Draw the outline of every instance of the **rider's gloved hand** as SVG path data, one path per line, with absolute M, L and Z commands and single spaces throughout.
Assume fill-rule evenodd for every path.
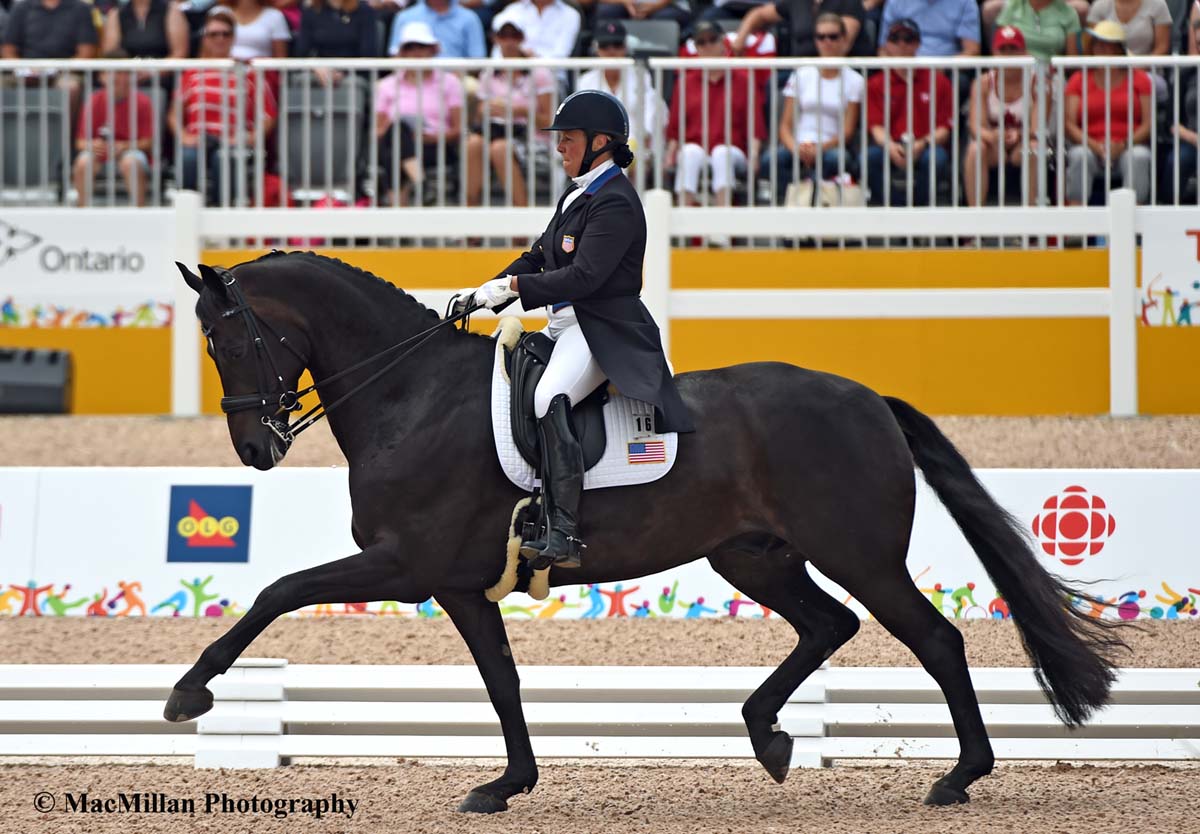
M 491 309 L 517 297 L 518 293 L 510 288 L 511 282 L 511 276 L 503 276 L 486 282 L 475 291 L 474 298 L 475 302 Z

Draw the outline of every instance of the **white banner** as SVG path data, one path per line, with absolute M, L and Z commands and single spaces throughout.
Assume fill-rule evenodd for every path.
M 172 265 L 174 245 L 174 212 L 169 209 L 129 209 L 11 209 L 0 213 L 0 234 L 5 242 L 0 251 L 0 326 L 35 327 L 162 327 L 171 324 L 172 280 L 177 277 Z
M 239 468 L 47 468 L 0 469 L 0 613 L 13 615 L 174 616 L 231 616 L 244 612 L 264 586 L 282 575 L 357 552 L 350 534 L 347 470 L 287 468 L 265 473 Z M 1076 605 L 1098 616 L 1108 602 L 1107 616 L 1185 619 L 1197 616 L 1200 599 L 1200 567 L 1190 523 L 1200 495 L 1200 470 L 979 470 L 987 489 L 1027 528 L 1042 566 L 1073 583 L 1090 583 Z M 776 616 L 730 586 L 703 561 L 622 583 L 555 588 L 545 602 L 514 593 L 500 605 L 507 616 L 536 618 Z M 909 573 L 930 602 L 950 618 L 1005 618 L 1008 608 L 945 509 L 921 481 L 908 564 Z M 443 616 L 433 600 L 417 605 L 382 602 L 361 606 L 337 604 L 306 609 L 302 615 L 344 613 Z M 828 590 L 863 616 L 869 614 L 843 590 L 818 576 Z M 504 555 L 497 547 L 497 571 Z
M 1156 212 L 1152 222 L 1147 223 L 1142 238 L 1142 285 L 1139 296 L 1141 321 L 1144 326 L 1192 326 L 1193 320 L 1200 325 L 1200 311 L 1194 311 L 1200 300 L 1200 219 L 1194 211 Z

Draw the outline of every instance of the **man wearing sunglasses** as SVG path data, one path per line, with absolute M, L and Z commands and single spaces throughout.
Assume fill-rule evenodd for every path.
M 872 142 L 867 154 L 868 182 L 871 205 L 882 205 L 887 197 L 887 205 L 907 205 L 908 187 L 899 187 L 912 168 L 912 193 L 915 206 L 928 205 L 931 193 L 930 166 L 934 169 L 933 185 L 946 179 L 949 157 L 945 146 L 950 136 L 955 107 L 952 85 L 944 74 L 927 69 L 892 68 L 879 72 L 870 78 L 867 85 L 868 125 Z M 894 20 L 887 33 L 883 57 L 910 58 L 917 56 L 921 42 L 921 30 L 915 19 Z

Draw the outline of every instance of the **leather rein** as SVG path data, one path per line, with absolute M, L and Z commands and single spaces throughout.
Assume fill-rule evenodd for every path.
M 379 379 L 431 339 L 440 329 L 463 322 L 464 329 L 470 315 L 480 307 L 470 298 L 453 297 L 447 316 L 434 325 L 361 361 L 299 391 L 288 388 L 263 335 L 264 331 L 300 360 L 303 369 L 308 369 L 308 360 L 295 346 L 255 314 L 231 270 L 218 268 L 218 274 L 234 305 L 220 314 L 222 318 L 241 316 L 254 346 L 254 358 L 258 392 L 253 394 L 223 396 L 219 404 L 223 413 L 229 414 L 250 410 L 275 408 L 274 412 L 261 416 L 261 423 L 270 429 L 288 450 L 299 434 L 319 421 L 350 398 Z M 321 386 L 330 384 L 405 348 L 409 347 L 374 373 L 328 405 L 320 402 L 301 416 L 295 424 L 289 424 L 288 413 L 302 411 L 301 399 Z M 207 339 L 212 329 L 202 329 Z

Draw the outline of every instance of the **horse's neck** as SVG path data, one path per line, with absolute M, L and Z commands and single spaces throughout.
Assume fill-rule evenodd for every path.
M 372 457 L 378 448 L 381 432 L 403 437 L 408 426 L 436 419 L 442 406 L 438 391 L 473 382 L 475 365 L 485 369 L 491 353 L 483 342 L 446 331 L 437 333 L 374 381 L 359 388 L 369 378 L 415 346 L 416 342 L 318 390 L 322 401 L 327 406 L 353 391 L 327 418 L 336 441 L 351 467 Z M 309 329 L 313 340 L 309 371 L 318 383 L 423 331 L 437 323 L 414 308 L 395 320 L 382 319 L 377 309 L 341 322 L 339 326 L 318 326 Z

